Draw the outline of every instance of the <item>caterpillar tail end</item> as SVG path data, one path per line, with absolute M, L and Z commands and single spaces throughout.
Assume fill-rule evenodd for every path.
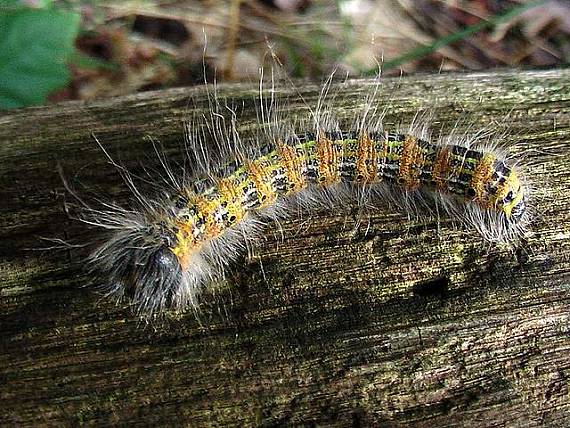
M 520 236 L 528 224 L 529 216 L 529 212 L 527 208 L 528 193 L 528 189 L 522 184 L 516 171 L 512 168 L 507 175 L 501 177 L 501 182 L 492 195 L 490 199 L 494 202 L 495 206 L 502 215 L 506 224 L 507 233 L 502 235 L 509 240 L 515 236 Z

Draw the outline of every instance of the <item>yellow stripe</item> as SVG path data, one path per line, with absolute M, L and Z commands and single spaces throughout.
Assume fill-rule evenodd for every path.
M 263 158 L 252 161 L 246 162 L 246 168 L 257 189 L 257 194 L 260 204 L 259 208 L 265 207 L 273 203 L 277 199 L 277 194 L 273 189 L 271 185 L 271 164 L 265 159 Z
M 234 217 L 234 221 L 232 223 L 234 224 L 238 222 L 242 219 L 245 214 L 244 210 L 241 203 L 242 195 L 239 188 L 231 181 L 228 179 L 223 179 L 218 182 L 218 188 L 220 192 L 221 199 L 227 203 L 228 217 L 230 218 Z
M 220 227 L 220 224 L 216 222 L 214 217 L 214 213 L 220 202 L 220 199 L 210 200 L 202 196 L 196 196 L 195 204 L 199 212 L 203 213 L 205 220 L 205 227 L 204 238 L 205 240 L 210 239 L 217 236 L 223 232 L 224 228 Z

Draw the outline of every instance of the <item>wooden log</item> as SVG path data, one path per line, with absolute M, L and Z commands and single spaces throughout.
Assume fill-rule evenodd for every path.
M 514 71 L 385 79 L 379 89 L 377 101 L 386 107 L 386 127 L 408 122 L 421 107 L 431 107 L 435 132 L 472 122 L 475 128 L 507 121 L 509 131 L 503 138 L 512 153 L 524 156 L 528 164 L 528 179 L 535 187 L 532 203 L 536 211 L 530 234 L 514 247 L 487 244 L 473 231 L 454 228 L 448 218 L 417 219 L 390 207 L 376 210 L 368 220 L 346 212 L 319 212 L 269 229 L 263 242 L 229 272 L 227 281 L 203 296 L 200 313 L 175 315 L 159 325 L 146 326 L 124 305 L 118 305 L 83 286 L 89 281 L 80 270 L 85 249 L 45 250 L 54 238 L 77 244 L 92 242 L 96 233 L 68 216 L 64 209 L 74 200 L 64 188 L 58 169 L 82 196 L 96 194 L 125 204 L 129 195 L 118 174 L 89 136 L 93 131 L 112 156 L 133 171 L 141 171 L 140 163 L 154 157 L 148 135 L 160 140 L 168 157 L 179 158 L 185 120 L 209 110 L 205 88 L 177 89 L 146 93 L 89 103 L 76 102 L 4 113 L 0 120 L 0 425 L 223 425 L 454 426 L 567 426 L 570 422 L 570 254 L 568 210 L 570 202 L 570 70 Z M 240 115 L 240 131 L 251 134 L 257 127 L 255 85 L 221 85 L 218 96 L 232 99 Z M 351 118 L 375 83 L 358 79 L 335 87 L 335 110 L 341 118 Z M 318 86 L 302 84 L 288 102 L 291 116 L 303 117 L 314 103 L 320 91 Z

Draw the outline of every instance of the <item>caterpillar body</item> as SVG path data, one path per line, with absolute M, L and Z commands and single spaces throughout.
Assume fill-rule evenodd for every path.
M 370 126 L 363 120 L 352 130 L 343 130 L 327 111 L 327 115 L 316 115 L 311 131 L 294 131 L 291 126 L 277 126 L 259 138 L 254 151 L 233 150 L 229 159 L 217 166 L 209 165 L 199 177 L 178 179 L 168 172 L 177 189 L 168 196 L 147 204 L 144 210 L 115 209 L 98 213 L 96 223 L 111 230 L 110 236 L 91 254 L 89 266 L 92 274 L 107 286 L 109 293 L 119 297 L 129 296 L 140 314 L 155 315 L 171 308 L 180 310 L 197 306 L 197 297 L 204 286 L 221 278 L 228 264 L 237 258 L 242 250 L 256 239 L 270 219 L 281 219 L 295 212 L 291 207 L 319 205 L 323 200 L 345 201 L 347 197 L 359 203 L 389 198 L 407 207 L 428 197 L 445 210 L 477 230 L 489 241 L 511 241 L 521 235 L 529 221 L 527 205 L 529 190 L 515 164 L 488 142 L 478 146 L 474 137 L 432 139 L 425 129 L 413 126 L 405 132 L 384 130 L 379 118 Z M 200 139 L 193 138 L 193 152 L 203 150 Z M 230 134 L 239 141 L 234 125 Z

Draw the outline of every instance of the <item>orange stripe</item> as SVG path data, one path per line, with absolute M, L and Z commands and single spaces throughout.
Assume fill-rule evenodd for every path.
M 367 133 L 362 133 L 358 139 L 358 146 L 356 166 L 357 168 L 357 181 L 364 183 L 368 183 L 374 181 L 377 173 L 376 160 L 376 152 L 374 148 L 374 141 L 369 138 Z
M 415 137 L 407 135 L 402 147 L 402 153 L 400 159 L 398 176 L 400 176 L 398 180 L 407 190 L 413 190 L 418 188 L 420 184 L 420 180 L 419 179 L 421 168 L 424 162 L 423 155 Z
M 435 183 L 437 189 L 443 192 L 447 190 L 447 185 L 449 178 L 451 167 L 450 163 L 451 157 L 451 153 L 449 148 L 445 147 L 439 150 L 437 154 L 436 159 L 433 165 L 431 175 L 432 179 Z
M 182 270 L 186 270 L 190 262 L 190 255 L 201 247 L 203 240 L 198 240 L 193 236 L 195 218 L 188 221 L 177 221 L 174 226 L 178 228 L 176 235 L 177 245 L 170 250 L 176 255 L 182 269 Z M 189 196 L 188 206 L 198 206 L 198 200 L 202 199 L 196 195 Z
M 470 185 L 473 189 L 475 193 L 473 200 L 483 207 L 492 207 L 493 205 L 489 198 L 490 196 L 484 186 L 491 181 L 494 172 L 493 165 L 496 160 L 495 156 L 489 153 L 486 153 L 478 164 L 474 172 L 470 182 Z
M 323 132 L 319 132 L 316 145 L 318 161 L 319 179 L 320 184 L 329 184 L 337 182 L 340 180 L 338 172 L 337 154 L 332 141 L 326 137 Z
M 291 146 L 282 143 L 278 143 L 278 152 L 282 162 L 288 182 L 293 187 L 288 191 L 295 192 L 301 190 L 306 185 L 302 175 L 302 164 L 301 160 L 297 154 L 295 148 Z

